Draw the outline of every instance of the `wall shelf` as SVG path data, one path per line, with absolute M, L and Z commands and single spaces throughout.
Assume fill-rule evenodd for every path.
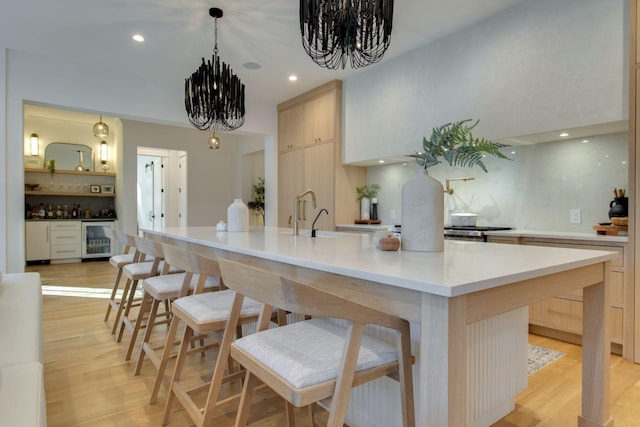
M 24 191 L 25 195 L 40 196 L 53 196 L 86 197 L 115 197 L 115 193 L 103 193 L 97 192 L 99 193 L 83 192 L 56 192 L 50 191 L 52 192 L 46 191 Z
M 72 170 L 56 170 L 54 174 L 80 175 L 87 176 L 102 176 L 115 177 L 116 175 L 115 173 L 107 172 L 89 172 L 85 171 L 83 172 Z M 40 169 L 24 168 L 25 173 L 37 173 L 48 174 L 50 173 L 48 169 Z

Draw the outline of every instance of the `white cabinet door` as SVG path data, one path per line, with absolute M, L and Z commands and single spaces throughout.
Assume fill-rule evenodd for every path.
M 25 231 L 26 261 L 50 260 L 50 221 L 27 221 Z

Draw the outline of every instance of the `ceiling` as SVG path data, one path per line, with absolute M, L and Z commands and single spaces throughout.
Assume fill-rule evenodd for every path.
M 208 14 L 209 7 L 218 7 L 224 10 L 224 17 L 218 21 L 218 53 L 246 85 L 247 103 L 256 102 L 273 105 L 333 79 L 344 79 L 375 66 L 357 70 L 327 70 L 318 66 L 307 57 L 301 45 L 298 17 L 298 2 L 294 0 L 167 0 L 0 0 L 3 12 L 0 16 L 0 39 L 5 47 L 41 56 L 54 58 L 87 67 L 92 67 L 140 76 L 167 85 L 184 85 L 184 79 L 196 69 L 202 58 L 211 56 L 213 49 L 213 20 Z M 393 28 L 391 44 L 382 62 L 392 59 L 431 41 L 488 17 L 524 0 L 401 0 L 395 2 Z M 133 42 L 132 37 L 136 32 L 146 37 L 143 43 Z M 251 70 L 242 65 L 251 62 L 260 64 L 260 69 Z M 296 74 L 299 79 L 295 83 L 288 80 L 289 74 Z

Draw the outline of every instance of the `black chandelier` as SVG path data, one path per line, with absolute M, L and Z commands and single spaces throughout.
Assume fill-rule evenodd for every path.
M 215 20 L 215 40 L 213 56 L 209 62 L 202 58 L 202 64 L 189 78 L 185 79 L 185 105 L 189 120 L 193 126 L 200 130 L 214 130 L 209 142 L 210 148 L 219 148 L 219 140 L 215 135 L 215 131 L 232 131 L 243 125 L 245 112 L 245 87 L 240 80 L 232 71 L 230 66 L 221 61 L 218 55 L 217 36 L 217 20 L 223 16 L 223 11 L 218 8 L 210 8 L 209 13 Z M 211 142 L 212 138 L 216 140 L 217 144 Z
M 355 69 L 375 63 L 381 60 L 390 43 L 393 15 L 393 0 L 300 0 L 300 25 L 303 47 L 312 60 L 321 66 L 330 69 L 345 68 L 348 58 L 351 68 Z

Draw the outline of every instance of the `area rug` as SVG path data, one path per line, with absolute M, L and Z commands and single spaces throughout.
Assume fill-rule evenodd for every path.
M 528 376 L 534 373 L 560 358 L 565 355 L 565 353 L 558 351 L 534 345 L 530 344 L 528 346 Z

